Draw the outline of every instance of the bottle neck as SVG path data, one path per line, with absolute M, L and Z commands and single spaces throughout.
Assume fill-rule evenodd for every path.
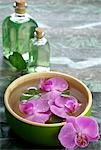
M 42 41 L 46 38 L 44 37 L 40 38 L 37 38 L 38 41 Z
M 30 19 L 30 17 L 27 13 L 23 14 L 14 13 L 12 14 L 11 15 L 10 19 L 12 22 L 19 23 L 24 23 L 29 21 Z
M 20 14 L 21 13 L 16 13 L 15 11 L 15 17 L 25 17 L 26 15 L 26 13 Z
M 47 39 L 44 37 L 43 37 L 39 39 L 37 38 L 38 45 L 45 45 L 47 43 Z
M 24 9 L 20 10 L 22 9 L 16 9 L 15 7 L 15 14 L 17 14 L 19 16 L 24 16 L 26 12 L 26 9 L 22 10 Z

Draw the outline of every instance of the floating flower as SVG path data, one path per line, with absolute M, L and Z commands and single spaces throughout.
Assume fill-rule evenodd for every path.
M 48 102 L 50 105 L 50 109 L 52 113 L 62 118 L 67 118 L 68 117 L 68 113 L 73 113 L 77 111 L 80 107 L 80 105 L 75 97 L 71 96 L 66 97 L 60 96 L 58 96 L 55 100 L 55 102 L 54 100 L 52 104 L 51 102 L 51 104 Z
M 97 141 L 99 138 L 99 130 L 98 125 L 96 121 L 90 118 L 85 116 L 80 116 L 82 117 L 76 117 L 78 118 L 72 117 L 68 117 L 67 122 L 61 129 L 59 134 L 58 137 L 59 140 L 62 145 L 66 148 L 72 150 L 76 148 L 76 147 L 80 147 L 83 148 L 88 146 L 89 142 Z
M 40 82 L 39 89 L 40 87 L 43 91 L 47 91 L 48 92 L 54 90 L 60 91 L 64 91 L 64 90 L 68 89 L 68 85 L 67 81 L 62 78 L 58 77 L 54 77 L 56 78 L 51 78 L 47 80 L 41 80 Z
M 77 100 L 74 100 L 74 97 L 71 97 L 70 100 L 68 100 L 64 106 L 65 111 L 68 113 L 73 113 L 77 111 L 80 107 L 80 105 Z
M 49 119 L 51 113 L 50 110 L 47 98 L 46 101 L 44 98 L 44 100 L 40 98 L 38 99 L 34 99 L 23 102 L 20 103 L 19 106 L 20 111 L 25 114 L 29 116 L 25 117 L 25 119 L 35 122 L 44 123 Z

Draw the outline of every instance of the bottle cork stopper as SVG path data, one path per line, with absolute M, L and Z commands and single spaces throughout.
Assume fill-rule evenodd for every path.
M 36 36 L 39 40 L 40 39 L 44 36 L 44 30 L 42 28 L 38 27 L 35 29 L 36 35 Z
M 25 5 L 25 0 L 16 0 L 15 3 L 16 1 L 16 6 L 20 7 L 24 7 Z
M 26 4 L 25 0 L 16 0 L 15 3 L 15 12 L 21 14 L 25 13 L 26 8 Z

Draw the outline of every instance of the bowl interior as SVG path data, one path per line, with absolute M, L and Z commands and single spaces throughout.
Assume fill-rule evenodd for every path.
M 77 116 L 78 116 L 82 114 L 86 109 L 86 108 L 89 104 L 89 98 L 90 100 L 89 96 L 90 92 L 86 86 L 81 82 L 77 79 L 76 79 L 73 77 L 65 74 L 53 72 L 49 72 L 51 73 L 32 73 L 21 77 L 17 79 L 13 82 L 11 84 L 7 89 L 5 95 L 5 101 L 6 107 L 12 111 L 12 113 L 15 112 L 18 116 L 22 117 L 25 115 L 23 114 L 19 111 L 18 105 L 19 107 L 20 98 L 21 94 L 29 87 L 31 87 L 35 85 L 38 85 L 40 81 L 40 79 L 47 79 L 53 77 L 61 77 L 65 79 L 69 83 L 69 87 L 71 94 L 77 98 L 81 104 L 82 104 L 80 108 L 77 112 L 72 115 Z

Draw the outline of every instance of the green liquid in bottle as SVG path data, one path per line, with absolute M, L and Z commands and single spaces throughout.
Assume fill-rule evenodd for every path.
M 4 51 L 3 52 L 5 57 L 8 58 L 10 58 L 8 57 L 14 53 L 12 52 L 16 52 L 20 53 L 23 57 L 25 61 L 28 61 L 29 57 L 29 42 L 32 37 L 33 37 L 33 33 L 35 29 L 37 26 L 37 25 L 34 20 L 31 20 L 33 19 L 27 17 L 27 18 L 25 17 L 19 20 L 15 19 L 17 18 L 13 16 L 14 17 L 8 17 L 4 20 L 3 27 L 3 47 Z
M 48 42 L 46 38 L 42 35 L 43 33 L 40 28 L 36 28 L 37 31 L 38 29 L 38 32 L 35 38 L 31 39 L 30 41 L 30 45 L 29 60 L 29 72 L 33 72 L 34 71 L 38 72 L 45 71 L 49 71 L 50 69 L 50 47 Z M 39 36 L 41 37 L 38 37 Z
M 26 12 L 26 5 L 25 0 L 20 0 L 18 1 L 16 0 L 14 4 L 15 9 L 15 13 L 10 16 L 7 17 L 4 21 L 2 26 L 2 30 L 3 46 L 3 53 L 6 58 L 11 64 L 14 67 L 18 70 L 22 70 L 28 67 L 27 64 L 28 64 L 29 56 L 29 43 L 30 39 L 34 37 L 33 35 L 33 31 L 34 33 L 36 26 L 37 28 L 37 24 Z M 19 64 L 22 63 L 21 65 Z

